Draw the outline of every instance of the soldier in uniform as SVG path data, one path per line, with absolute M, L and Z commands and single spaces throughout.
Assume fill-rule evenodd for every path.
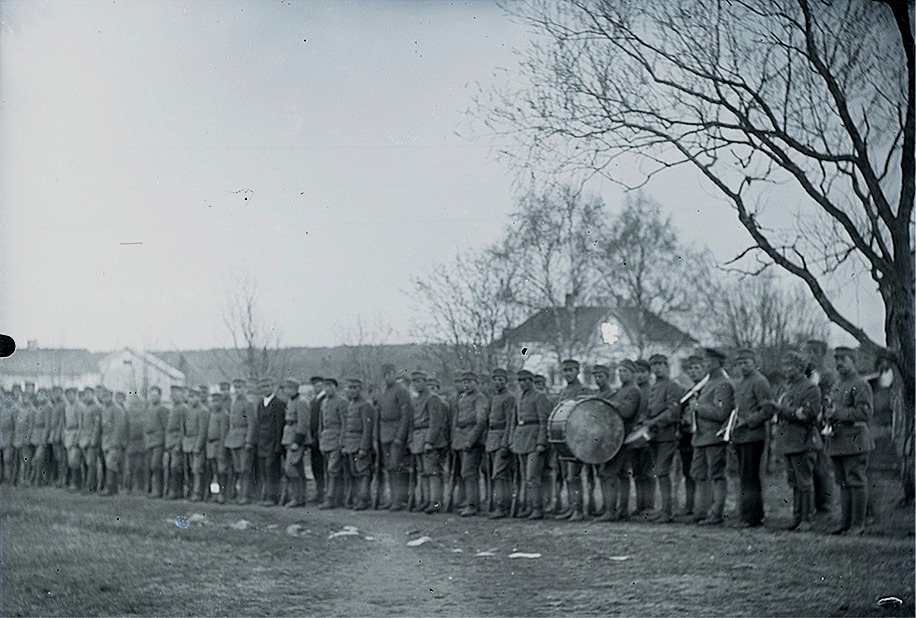
M 30 441 L 33 448 L 33 456 L 32 483 L 38 486 L 44 486 L 49 481 L 49 443 L 51 424 L 51 411 L 53 406 L 45 389 L 39 389 L 35 397 L 32 415 L 32 427 Z
M 405 445 L 413 412 L 413 405 L 409 390 L 396 379 L 397 375 L 394 365 L 386 364 L 382 366 L 382 376 L 385 383 L 385 390 L 380 394 L 378 403 L 379 415 L 379 429 L 384 469 L 390 485 L 390 503 L 381 506 L 397 512 L 406 508 L 408 489 L 409 472 L 407 467 L 408 459 L 408 450 Z M 383 491 L 383 485 L 379 486 L 379 493 Z
M 738 504 L 740 527 L 753 527 L 761 525 L 764 517 L 763 489 L 760 474 L 761 461 L 765 446 L 765 439 L 768 420 L 772 417 L 774 397 L 769 381 L 758 370 L 756 357 L 753 351 L 748 349 L 740 349 L 735 356 L 740 378 L 735 384 L 735 405 L 737 409 L 737 420 L 730 438 L 737 456 L 740 485 Z
M 840 524 L 833 532 L 837 534 L 860 535 L 865 532 L 865 521 L 867 506 L 867 473 L 868 453 L 875 448 L 869 427 L 874 415 L 873 395 L 870 385 L 858 374 L 855 351 L 847 347 L 837 347 L 834 352 L 839 379 L 833 386 L 831 401 L 833 406 L 825 411 L 825 418 L 829 425 L 827 440 L 827 451 L 833 461 L 835 478 L 840 490 L 842 510 Z
M 695 401 L 700 394 L 696 393 L 686 404 L 682 404 L 679 429 L 678 452 L 680 459 L 682 476 L 684 477 L 685 497 L 685 505 L 683 514 L 688 517 L 694 516 L 695 489 L 696 485 L 690 473 L 692 467 L 693 455 L 692 439 L 695 432 L 695 419 L 691 410 L 695 408 Z M 706 367 L 702 357 L 693 354 L 685 360 L 685 371 L 693 386 L 699 383 L 707 373 Z
M 652 451 L 648 443 L 642 445 L 641 443 L 631 450 L 631 462 L 636 498 L 636 508 L 634 515 L 645 515 L 654 508 L 655 496 L 655 478 L 652 472 L 653 468 Z M 637 424 L 644 424 L 647 413 L 650 389 L 651 365 L 647 360 L 640 358 L 635 361 L 637 369 L 635 380 L 641 392 L 641 400 L 640 407 L 637 417 Z
M 131 394 L 127 399 L 128 442 L 126 454 L 128 459 L 128 466 L 130 479 L 126 486 L 130 492 L 138 491 L 142 493 L 146 492 L 148 476 L 145 440 L 145 406 L 137 395 Z
M 817 451 L 821 448 L 820 438 L 816 425 L 820 410 L 820 395 L 817 387 L 804 377 L 805 359 L 796 352 L 787 352 L 782 359 L 782 371 L 786 381 L 780 390 L 776 405 L 777 423 L 775 437 L 777 450 L 785 456 L 788 485 L 793 489 L 793 520 L 788 530 L 810 530 L 814 508 L 813 501 L 813 469 Z
M 82 451 L 82 458 L 86 468 L 85 481 L 83 488 L 83 492 L 95 492 L 98 488 L 98 476 L 99 454 L 101 443 L 101 432 L 102 410 L 95 396 L 95 391 L 90 387 L 85 387 L 82 393 L 83 399 L 83 415 L 80 420 L 79 427 L 79 438 L 78 443 Z
M 806 375 L 814 384 L 818 386 L 821 393 L 821 405 L 822 415 L 818 422 L 822 429 L 826 426 L 822 412 L 831 406 L 831 398 L 834 385 L 837 381 L 837 375 L 826 368 L 824 360 L 828 350 L 826 342 L 820 340 L 812 339 L 804 343 L 803 352 L 807 362 L 806 369 Z M 834 468 L 826 448 L 817 451 L 814 469 L 814 501 L 817 517 L 829 517 L 832 509 L 832 495 L 835 485 Z
M 215 498 L 217 503 L 225 504 L 227 499 L 228 485 L 228 474 L 230 466 L 230 456 L 225 446 L 225 440 L 229 427 L 229 414 L 227 402 L 222 393 L 214 393 L 210 395 L 209 412 L 207 416 L 206 433 L 204 452 L 206 458 L 204 487 L 208 488 L 215 477 L 219 488 Z
M 706 348 L 706 360 L 710 378 L 695 402 L 696 432 L 693 437 L 694 457 L 690 473 L 697 485 L 697 511 L 693 519 L 702 525 L 718 525 L 724 522 L 724 509 L 727 493 L 726 464 L 726 444 L 720 431 L 734 408 L 734 388 L 723 370 L 726 355 L 715 348 Z
M 221 381 L 218 385 L 219 392 L 221 405 L 225 405 L 227 403 L 231 401 L 231 382 L 227 381 Z
M 173 500 L 183 498 L 185 494 L 185 463 L 182 448 L 182 439 L 185 419 L 188 409 L 185 401 L 184 388 L 179 385 L 172 385 L 170 391 L 170 397 L 172 401 L 172 407 L 168 413 L 164 443 L 164 465 L 168 472 L 168 499 Z
M 66 485 L 67 469 L 67 460 L 66 451 L 63 445 L 63 417 L 65 405 L 63 388 L 59 386 L 53 386 L 51 395 L 52 406 L 50 420 L 49 438 L 51 457 L 54 462 L 54 468 L 53 473 L 56 478 L 56 485 L 61 488 Z
M 247 382 L 241 378 L 237 378 L 232 381 L 235 397 L 231 404 L 229 412 L 229 425 L 224 444 L 231 454 L 232 467 L 239 480 L 238 504 L 244 505 L 249 503 L 251 488 L 251 478 L 255 443 L 256 419 L 257 410 L 254 404 L 247 399 Z
M 516 399 L 507 389 L 508 373 L 505 369 L 497 368 L 491 372 L 494 392 L 489 404 L 485 448 L 489 462 L 489 467 L 493 491 L 493 500 L 495 508 L 489 516 L 495 520 L 509 516 L 511 493 L 512 462 L 509 451 L 509 436 L 508 425 L 515 413 Z
M 477 375 L 469 371 L 462 374 L 461 379 L 463 390 L 457 402 L 457 412 L 454 416 L 451 435 L 453 450 L 459 455 L 456 465 L 460 465 L 460 476 L 465 498 L 465 505 L 459 514 L 464 517 L 473 516 L 478 514 L 480 493 L 479 483 L 480 467 L 484 450 L 488 405 L 487 397 L 477 389 Z
M 15 450 L 13 446 L 13 439 L 15 431 L 15 415 L 14 411 L 15 403 L 12 395 L 4 391 L 0 393 L 0 450 L 2 450 L 2 460 L 0 460 L 0 464 L 2 464 L 2 474 L 0 474 L 0 482 L 12 483 L 12 473 L 14 469 L 15 454 Z
M 260 489 L 261 506 L 273 506 L 277 504 L 280 496 L 279 489 L 281 458 L 281 443 L 285 419 L 286 405 L 276 394 L 276 381 L 271 378 L 263 378 L 260 383 L 260 398 L 257 403 L 256 424 L 256 455 L 258 482 Z
M 604 512 L 596 521 L 607 522 L 629 519 L 629 483 L 631 450 L 628 445 L 623 445 L 611 460 L 605 463 L 599 472 L 605 504 Z M 624 435 L 629 434 L 635 426 L 642 396 L 639 387 L 635 384 L 636 365 L 632 360 L 626 359 L 618 364 L 618 376 L 621 386 L 608 400 L 624 424 Z M 605 368 L 601 367 L 598 372 L 603 373 Z
M 181 443 L 181 449 L 185 460 L 184 469 L 189 470 L 192 476 L 192 483 L 190 489 L 190 501 L 195 502 L 203 500 L 205 488 L 203 482 L 206 455 L 205 450 L 208 426 L 208 410 L 201 400 L 200 390 L 188 389 L 187 409 L 184 419 Z
M 144 444 L 147 460 L 147 467 L 149 474 L 150 497 L 163 498 L 163 469 L 165 458 L 164 450 L 166 429 L 168 423 L 169 411 L 161 402 L 161 390 L 159 386 L 154 385 L 149 388 L 148 393 L 149 398 L 144 415 L 143 427 L 144 435 Z
M 321 414 L 321 405 L 326 395 L 324 389 L 327 382 L 323 377 L 315 375 L 310 378 L 310 383 L 313 389 L 314 395 L 310 405 L 310 431 L 312 436 L 319 436 L 319 421 Z M 325 487 L 326 465 L 323 452 L 320 448 L 311 448 L 309 454 L 316 485 L 316 501 L 322 504 L 325 494 Z
M 583 506 L 583 493 L 589 491 L 588 487 L 583 488 L 582 481 L 582 463 L 574 459 L 562 459 L 567 486 L 570 506 L 556 517 L 561 518 L 567 518 L 573 521 L 580 521 L 584 519 Z M 562 372 L 567 385 L 561 392 L 558 398 L 558 403 L 573 400 L 592 395 L 592 391 L 579 380 L 580 363 L 576 360 L 568 359 L 561 362 Z
M 128 438 L 128 423 L 125 410 L 113 400 L 111 390 L 101 386 L 98 390 L 100 396 L 101 412 L 101 446 L 105 464 L 105 477 L 103 495 L 110 496 L 117 493 L 119 476 L 122 472 L 122 465 Z
M 353 510 L 366 510 L 369 505 L 369 494 L 372 471 L 374 433 L 377 420 L 377 410 L 362 394 L 363 382 L 357 378 L 350 378 L 347 384 L 347 395 L 349 402 L 344 423 L 342 442 L 342 454 L 345 456 L 350 475 L 354 480 L 356 497 Z
M 291 498 L 286 506 L 292 508 L 305 506 L 306 502 L 307 486 L 305 463 L 305 455 L 312 445 L 312 437 L 310 429 L 310 405 L 299 394 L 300 382 L 294 378 L 287 378 L 284 383 L 284 389 L 287 401 L 284 419 L 285 421 L 281 443 L 285 450 L 284 473 L 287 479 L 287 493 Z
M 546 394 L 536 389 L 533 380 L 534 376 L 529 370 L 519 370 L 516 376 L 521 391 L 508 423 L 509 438 L 508 442 L 510 451 L 518 457 L 517 461 L 522 481 L 525 485 L 526 504 L 514 514 L 519 518 L 525 517 L 535 520 L 544 518 L 542 489 L 543 473 L 548 444 L 547 435 L 547 424 L 551 409 L 551 403 Z
M 327 474 L 327 483 L 324 499 L 319 508 L 324 509 L 331 509 L 341 506 L 345 488 L 344 483 L 344 457 L 342 453 L 343 441 L 343 430 L 347 415 L 348 402 L 337 393 L 338 383 L 335 378 L 326 378 L 323 386 L 324 396 L 320 404 L 318 431 L 318 447 L 321 451 Z
M 410 450 L 419 463 L 418 467 L 421 480 L 421 488 L 426 500 L 423 510 L 428 514 L 440 513 L 443 498 L 442 491 L 443 476 L 448 444 L 448 406 L 444 399 L 430 389 L 430 385 L 438 381 L 434 378 L 429 378 L 425 372 L 415 371 L 412 375 L 412 382 L 418 395 L 414 408 L 410 445 Z
M 660 509 L 652 516 L 652 520 L 663 523 L 671 522 L 673 515 L 671 471 L 674 455 L 677 450 L 678 438 L 677 434 L 681 411 L 680 400 L 683 394 L 683 389 L 671 379 L 668 358 L 661 354 L 655 354 L 650 357 L 649 362 L 656 381 L 650 386 L 644 423 L 650 432 L 649 445 L 653 467 L 652 471 L 658 485 L 661 499 Z
M 84 416 L 85 406 L 79 399 L 75 388 L 70 387 L 65 390 L 65 405 L 62 424 L 63 428 L 62 433 L 63 444 L 66 451 L 67 463 L 69 470 L 69 488 L 71 492 L 79 491 L 82 486 L 82 453 L 79 446 L 79 439 L 80 419 Z

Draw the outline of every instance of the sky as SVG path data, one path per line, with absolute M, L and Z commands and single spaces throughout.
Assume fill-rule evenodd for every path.
M 222 318 L 241 278 L 256 282 L 263 320 L 277 328 L 282 345 L 324 346 L 350 342 L 355 323 L 391 325 L 393 341 L 409 341 L 417 310 L 409 294 L 412 278 L 463 249 L 479 247 L 500 237 L 515 201 L 511 174 L 493 155 L 499 143 L 462 132 L 475 84 L 486 84 L 494 72 L 513 71 L 530 34 L 489 2 L 231 2 L 222 0 L 121 2 L 0 0 L 0 331 L 48 347 L 191 349 L 229 346 L 232 340 Z M 685 239 L 708 245 L 719 259 L 728 259 L 748 242 L 730 209 L 687 170 L 668 174 L 648 191 L 667 208 Z M 881 327 L 873 296 L 865 287 L 846 294 L 845 307 L 877 338 Z M 613 187 L 595 187 L 610 204 L 623 202 Z

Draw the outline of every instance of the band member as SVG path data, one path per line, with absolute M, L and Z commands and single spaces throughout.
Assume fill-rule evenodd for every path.
M 601 467 L 600 476 L 605 504 L 604 513 L 596 520 L 602 522 L 610 522 L 629 518 L 629 477 L 631 450 L 627 445 L 622 445 L 613 458 Z M 627 359 L 619 363 L 617 371 L 621 386 L 608 401 L 624 423 L 624 435 L 629 434 L 635 426 L 642 396 L 640 390 L 635 381 L 636 366 L 633 361 Z
M 313 392 L 313 397 L 310 403 L 310 433 L 313 437 L 319 435 L 319 421 L 321 414 L 321 405 L 326 395 L 325 389 L 327 382 L 323 377 L 315 375 L 309 379 Z M 326 470 L 324 452 L 319 448 L 313 448 L 308 451 L 316 487 L 316 501 L 322 504 L 325 494 L 325 482 Z
M 257 410 L 254 403 L 248 400 L 247 391 L 247 381 L 241 378 L 237 378 L 231 383 L 236 394 L 229 411 L 229 427 L 225 441 L 225 447 L 230 451 L 233 470 L 239 481 L 238 504 L 244 505 L 249 503 L 251 490 L 251 480 L 257 425 Z
M 693 450 L 692 441 L 695 430 L 695 419 L 692 412 L 695 408 L 695 401 L 700 392 L 696 392 L 689 401 L 681 406 L 681 413 L 679 429 L 678 454 L 680 458 L 682 475 L 684 479 L 685 495 L 685 505 L 683 514 L 688 517 L 694 516 L 695 491 L 696 485 L 690 474 L 693 458 Z M 707 372 L 703 358 L 699 356 L 693 355 L 685 360 L 684 367 L 685 373 L 694 387 L 706 376 Z
M 381 506 L 395 511 L 405 510 L 407 501 L 409 473 L 408 466 L 408 450 L 405 445 L 413 412 L 413 405 L 409 390 L 397 380 L 397 373 L 394 365 L 386 364 L 382 366 L 382 376 L 385 383 L 385 390 L 380 394 L 378 403 L 379 417 L 379 434 L 384 471 L 388 479 L 390 488 L 390 502 Z M 379 493 L 383 491 L 384 485 L 380 484 Z
M 354 479 L 356 497 L 353 510 L 359 511 L 368 509 L 372 468 L 374 433 L 377 420 L 377 410 L 362 394 L 363 384 L 359 378 L 350 378 L 347 383 L 347 397 L 349 401 L 345 418 L 342 442 L 342 452 L 346 460 L 350 476 Z
M 185 418 L 188 409 L 185 400 L 184 388 L 179 385 L 172 385 L 170 391 L 170 397 L 172 401 L 172 407 L 169 411 L 166 426 L 166 433 L 164 441 L 164 466 L 168 473 L 168 499 L 173 500 L 184 498 L 185 494 L 185 462 L 182 447 L 182 440 Z
M 644 423 L 650 431 L 649 444 L 653 466 L 653 473 L 659 488 L 661 500 L 660 510 L 653 514 L 652 520 L 664 523 L 672 521 L 673 514 L 672 503 L 672 484 L 670 474 L 678 442 L 677 432 L 680 419 L 680 400 L 684 391 L 677 383 L 670 379 L 670 370 L 667 356 L 660 354 L 650 356 L 649 363 L 656 380 L 649 390 L 648 401 Z
M 754 527 L 762 524 L 764 516 L 763 490 L 760 475 L 760 465 L 765 446 L 765 439 L 768 421 L 773 415 L 774 394 L 768 380 L 758 370 L 756 357 L 753 351 L 748 349 L 739 349 L 735 356 L 740 378 L 735 384 L 735 403 L 737 411 L 737 419 L 729 442 L 734 445 L 738 466 L 740 487 L 738 499 L 739 527 Z
M 508 425 L 513 414 L 516 403 L 515 398 L 507 389 L 508 373 L 505 369 L 497 368 L 491 372 L 494 392 L 489 405 L 485 448 L 489 462 L 489 469 L 493 492 L 494 511 L 488 515 L 495 520 L 509 516 L 511 493 L 511 457 L 509 451 L 509 436 Z
M 547 450 L 544 455 L 543 472 L 545 479 L 546 489 L 544 497 L 547 503 L 544 513 L 555 514 L 559 511 L 561 504 L 561 495 L 563 483 L 563 470 L 556 449 L 548 442 Z M 534 389 L 546 396 L 552 410 L 556 403 L 548 388 L 546 376 L 540 374 L 535 374 L 533 379 Z
M 410 444 L 410 449 L 419 463 L 422 492 L 428 499 L 423 509 L 428 515 L 440 512 L 443 498 L 442 491 L 443 476 L 448 444 L 448 405 L 442 397 L 430 389 L 431 384 L 438 381 L 421 371 L 415 371 L 412 375 L 412 382 L 418 396 L 415 404 Z
M 286 506 L 292 508 L 305 506 L 306 502 L 307 484 L 305 465 L 306 454 L 312 444 L 312 438 L 310 428 L 310 406 L 299 394 L 300 382 L 293 378 L 287 378 L 284 383 L 284 389 L 287 400 L 281 443 L 285 450 L 284 473 L 287 479 L 287 493 L 290 499 Z
M 533 520 L 543 519 L 544 515 L 543 506 L 542 489 L 543 470 L 548 443 L 547 436 L 547 423 L 552 408 L 551 403 L 546 394 L 534 388 L 533 375 L 529 370 L 522 370 L 517 372 L 516 376 L 521 392 L 508 424 L 510 451 L 517 456 L 521 480 L 525 485 L 526 503 L 514 515 L 519 518 L 526 517 Z
M 615 391 L 610 384 L 610 380 L 611 370 L 608 366 L 600 364 L 595 364 L 592 369 L 592 375 L 597 388 L 595 395 L 609 401 Z
M 805 360 L 802 355 L 795 352 L 788 352 L 782 357 L 781 368 L 786 380 L 780 391 L 776 404 L 777 422 L 775 438 L 778 451 L 784 455 L 786 460 L 787 482 L 793 492 L 793 519 L 788 530 L 810 530 L 814 508 L 813 499 L 813 470 L 817 452 L 822 447 L 816 421 L 820 413 L 820 394 L 818 388 L 805 377 Z
M 125 486 L 130 493 L 137 491 L 145 494 L 149 475 L 146 465 L 147 461 L 145 443 L 145 406 L 137 395 L 132 394 L 127 397 L 127 406 L 128 440 L 126 453 L 128 468 L 127 473 L 129 477 L 126 481 Z
M 206 429 L 206 438 L 204 450 L 206 459 L 206 472 L 204 478 L 204 485 L 208 488 L 214 478 L 218 481 L 218 492 L 215 499 L 218 504 L 225 504 L 227 500 L 228 486 L 228 479 L 231 455 L 225 445 L 225 439 L 228 434 L 229 426 L 229 412 L 227 398 L 221 393 L 213 393 L 210 398 Z
M 343 441 L 343 429 L 345 424 L 348 405 L 347 401 L 337 393 L 338 383 L 335 378 L 326 378 L 323 387 L 324 395 L 320 404 L 320 413 L 318 429 L 318 446 L 322 453 L 323 459 L 327 473 L 327 483 L 324 499 L 319 508 L 324 509 L 336 508 L 342 505 L 345 487 L 344 482 L 345 461 L 342 453 Z
M 655 479 L 653 472 L 652 451 L 648 443 L 631 448 L 631 462 L 636 498 L 636 508 L 633 514 L 638 516 L 646 514 L 654 508 L 655 490 Z M 646 360 L 641 358 L 635 361 L 637 369 L 635 380 L 641 392 L 640 408 L 637 417 L 637 424 L 644 423 L 647 415 L 650 389 L 651 364 Z
M 84 408 L 79 427 L 79 438 L 78 443 L 82 452 L 82 458 L 86 468 L 85 481 L 83 488 L 83 492 L 95 492 L 98 488 L 98 463 L 101 440 L 101 421 L 102 411 L 92 388 L 88 387 L 82 391 Z
M 812 339 L 804 343 L 803 354 L 807 362 L 806 369 L 806 375 L 814 384 L 818 386 L 821 393 L 821 408 L 822 412 L 830 407 L 833 388 L 838 379 L 836 373 L 827 369 L 825 360 L 828 350 L 826 342 L 820 340 Z M 829 515 L 832 509 L 832 496 L 835 486 L 834 467 L 826 448 L 817 451 L 814 469 L 814 503 L 816 511 L 816 515 L 825 517 Z M 818 421 L 822 430 L 826 425 L 822 416 Z
M 164 449 L 166 430 L 168 423 L 169 410 L 161 402 L 161 390 L 159 386 L 153 385 L 148 390 L 149 401 L 146 407 L 144 418 L 144 445 L 146 450 L 147 464 L 150 476 L 150 497 L 162 498 L 163 493 L 163 468 L 165 460 L 165 453 Z
M 479 484 L 480 467 L 484 449 L 488 407 L 487 398 L 477 389 L 478 377 L 472 372 L 464 372 L 461 377 L 463 389 L 457 403 L 457 413 L 454 417 L 451 434 L 453 451 L 457 451 L 460 468 L 460 476 L 465 498 L 465 507 L 459 512 L 462 517 L 473 516 L 478 513 L 480 492 Z
M 569 508 L 557 515 L 558 518 L 567 518 L 574 522 L 584 520 L 583 505 L 582 464 L 579 460 L 562 458 L 569 499 Z M 567 401 L 589 396 L 593 393 L 589 388 L 580 382 L 579 378 L 580 364 L 577 360 L 568 359 L 561 362 L 561 368 L 566 385 L 558 397 L 558 404 Z
M 259 385 L 260 396 L 256 405 L 256 465 L 260 498 L 260 505 L 269 507 L 277 504 L 280 498 L 279 485 L 281 469 L 281 444 L 286 408 L 286 403 L 278 397 L 276 392 L 277 384 L 273 378 L 263 378 Z
M 734 390 L 723 369 L 726 356 L 721 351 L 708 347 L 705 351 L 709 380 L 696 400 L 694 412 L 696 419 L 696 432 L 693 437 L 694 457 L 692 464 L 691 474 L 697 485 L 697 511 L 693 519 L 702 525 L 720 525 L 724 520 L 723 514 L 727 492 L 726 467 L 726 445 L 720 431 L 734 407 Z
M 845 347 L 837 347 L 834 353 L 839 379 L 832 389 L 832 407 L 825 411 L 825 418 L 829 425 L 827 440 L 827 451 L 833 461 L 835 477 L 841 493 L 841 519 L 838 527 L 834 530 L 834 534 L 860 535 L 864 533 L 867 504 L 867 473 L 868 453 L 875 448 L 869 426 L 874 415 L 873 395 L 869 384 L 857 373 L 855 350 Z
M 105 477 L 103 495 L 109 496 L 117 494 L 119 476 L 122 472 L 122 464 L 128 436 L 128 423 L 125 409 L 113 400 L 112 392 L 106 388 L 99 387 L 98 392 L 100 396 L 101 412 L 101 445 L 105 466 Z

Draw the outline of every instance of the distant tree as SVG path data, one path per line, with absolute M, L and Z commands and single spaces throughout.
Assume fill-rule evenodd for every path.
M 369 324 L 360 315 L 354 323 L 338 329 L 337 337 L 344 347 L 346 352 L 344 361 L 340 369 L 341 375 L 348 377 L 357 377 L 363 380 L 367 387 L 380 384 L 382 379 L 381 370 L 382 365 L 392 361 L 389 347 L 394 333 L 393 327 L 383 319 L 379 318 Z
M 223 315 L 223 320 L 232 340 L 232 347 L 229 352 L 230 360 L 243 368 L 249 379 L 254 380 L 267 376 L 280 377 L 285 369 L 283 354 L 280 348 L 280 335 L 277 327 L 270 325 L 261 313 L 258 301 L 258 291 L 257 280 L 246 274 L 238 274 L 235 279 L 234 285 L 227 293 L 226 308 Z

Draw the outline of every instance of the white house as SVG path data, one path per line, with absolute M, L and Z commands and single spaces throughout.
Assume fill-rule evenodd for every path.
M 79 388 L 98 385 L 100 378 L 96 355 L 84 349 L 40 349 L 35 342 L 30 342 L 26 349 L 18 349 L 9 357 L 0 359 L 0 386 L 8 390 L 14 385 L 24 386 L 28 382 L 34 383 L 36 388 L 49 388 L 54 386 Z
M 185 385 L 185 376 L 182 372 L 151 353 L 138 351 L 131 348 L 124 348 L 105 355 L 98 363 L 102 384 L 113 391 L 122 391 L 128 393 L 137 393 L 145 396 L 148 388 L 155 385 L 167 394 L 172 385 Z

